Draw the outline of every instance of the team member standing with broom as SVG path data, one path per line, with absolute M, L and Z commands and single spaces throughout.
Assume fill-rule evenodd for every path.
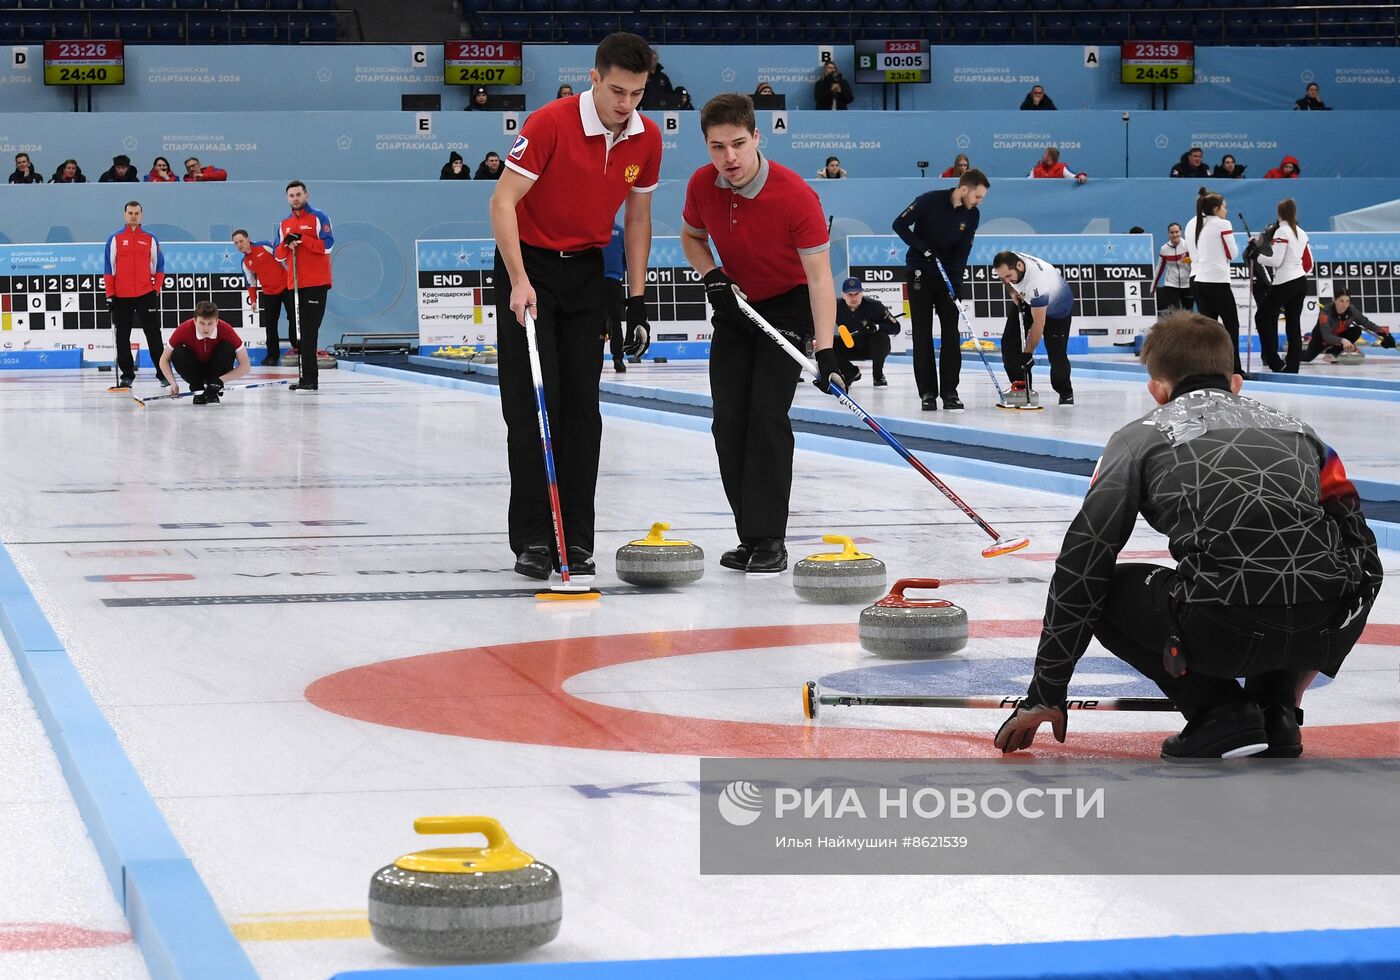
M 814 334 L 820 388 L 832 377 L 845 387 L 849 375 L 833 347 L 835 304 L 827 225 L 818 196 L 797 174 L 761 155 L 752 101 L 740 93 L 712 97 L 701 110 L 700 122 L 713 163 L 694 172 L 687 189 L 681 240 L 687 260 L 702 277 L 714 313 L 710 360 L 714 437 L 722 481 L 736 522 L 740 543 L 720 558 L 723 566 L 752 573 L 777 573 L 788 567 L 785 540 L 791 487 L 794 440 L 788 414 L 801 368 L 760 332 L 738 306 L 738 288 L 760 315 L 800 348 Z M 720 255 L 718 266 L 709 246 L 712 239 Z

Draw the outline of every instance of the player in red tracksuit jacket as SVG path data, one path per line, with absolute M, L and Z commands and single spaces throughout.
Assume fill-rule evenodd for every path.
M 317 353 L 317 337 L 332 283 L 331 254 L 334 241 L 330 219 L 325 213 L 308 205 L 306 185 L 298 179 L 287 184 L 286 195 L 293 212 L 281 221 L 277 234 L 276 258 L 288 264 L 292 279 L 294 307 L 292 329 L 299 340 L 298 350 L 306 348 L 300 357 L 300 381 L 289 387 L 293 390 L 312 391 L 318 390 Z
M 290 347 L 295 351 L 298 344 L 294 309 L 286 271 L 275 255 L 275 242 L 253 242 L 245 229 L 233 231 L 232 241 L 243 256 L 242 265 L 248 288 L 249 306 L 257 311 L 266 337 L 266 352 L 260 366 L 275 366 L 279 364 L 280 348 L 278 325 L 281 310 L 285 307 L 287 311 Z
M 157 380 L 163 385 L 169 384 L 157 365 L 164 348 L 155 306 L 158 295 L 164 284 L 163 256 L 158 239 L 141 228 L 143 212 L 140 202 L 130 201 L 124 207 L 125 227 L 108 238 L 104 254 L 104 285 L 107 302 L 115 332 L 116 354 L 119 376 L 117 388 L 129 388 L 134 381 L 137 369 L 131 349 L 131 332 L 134 323 L 139 322 L 147 342 L 148 352 L 156 369 Z

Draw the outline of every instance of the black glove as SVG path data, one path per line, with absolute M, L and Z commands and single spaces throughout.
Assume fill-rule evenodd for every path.
M 1257 241 L 1251 239 L 1247 244 L 1243 254 L 1244 261 L 1246 265 L 1251 265 L 1256 261 L 1260 253 L 1260 249 Z
M 1396 348 L 1396 341 L 1393 335 L 1389 333 L 1386 333 L 1380 343 L 1381 348 L 1392 349 Z
M 1051 726 L 1053 736 L 1062 744 L 1065 742 L 1067 723 L 1066 705 L 1048 706 L 1035 703 L 1026 697 L 1000 727 L 993 743 L 1005 753 L 1022 750 L 1030 747 L 1040 726 L 1048 722 Z
M 862 322 L 862 331 L 869 334 L 878 334 L 881 330 L 881 323 L 878 321 L 871 321 L 867 320 Z
M 303 237 L 299 233 L 293 232 L 288 232 L 282 241 L 283 247 L 288 246 L 293 243 L 299 243 Z
M 837 382 L 844 390 L 849 387 L 850 380 L 855 374 L 854 368 L 849 368 L 845 366 L 833 347 L 816 351 L 816 359 L 818 367 L 818 376 L 813 383 L 817 388 L 825 393 L 831 393 L 831 382 Z
M 1033 368 L 1035 364 L 1035 359 L 1033 354 L 1024 354 L 1023 359 L 1022 368 L 1024 372 L 1029 373 Z
M 225 386 L 224 382 L 220 377 L 215 377 L 205 383 L 204 389 L 206 394 L 218 397 L 223 394 Z
M 624 345 L 624 353 L 630 356 L 641 357 L 650 346 L 650 326 L 648 320 L 645 296 L 632 296 L 627 299 L 625 318 L 627 330 L 627 339 Z
M 724 319 L 736 321 L 738 325 L 746 326 L 752 329 L 752 323 L 739 307 L 736 294 L 737 284 L 717 266 L 702 277 L 706 296 L 717 315 Z

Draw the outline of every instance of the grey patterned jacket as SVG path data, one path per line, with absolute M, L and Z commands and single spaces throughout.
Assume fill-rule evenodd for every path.
M 1066 534 L 1051 582 L 1029 700 L 1054 706 L 1064 701 L 1069 680 L 1101 614 L 1119 552 L 1130 537 L 1138 513 L 1167 538 L 1185 585 L 1185 602 L 1250 606 L 1291 605 L 1330 600 L 1379 590 L 1383 573 L 1374 537 L 1361 512 L 1359 498 L 1338 457 L 1306 424 L 1280 411 L 1222 389 L 1223 378 L 1192 377 L 1178 385 L 1173 399 L 1111 436 L 1079 512 Z

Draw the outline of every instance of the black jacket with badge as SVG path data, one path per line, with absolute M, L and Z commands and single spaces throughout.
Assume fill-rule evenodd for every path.
M 843 326 L 858 340 L 863 336 L 876 334 L 897 335 L 900 331 L 900 324 L 888 308 L 882 302 L 865 295 L 858 307 L 852 310 L 846 302 L 837 300 L 836 322 L 838 327 Z
M 1204 163 L 1193 166 L 1189 161 L 1191 151 L 1182 154 L 1177 164 L 1173 165 L 1168 176 L 1174 178 L 1208 178 L 1212 175 L 1210 167 Z
M 1174 399 L 1116 432 L 1109 440 L 1079 512 L 1067 531 L 1052 577 L 1029 699 L 1038 705 L 1063 705 L 1072 673 L 1102 613 L 1118 555 L 1131 536 L 1139 512 L 1151 527 L 1166 535 L 1184 585 L 1183 602 L 1239 607 L 1286 606 L 1378 592 L 1384 576 L 1374 537 L 1362 514 L 1359 497 L 1336 455 L 1306 423 L 1225 389 L 1225 378 L 1192 377 L 1178 383 Z
M 919 196 L 894 221 L 893 230 L 909 247 L 906 257 L 906 266 L 912 271 L 922 271 L 924 278 L 941 284 L 941 278 L 932 258 L 940 260 L 954 288 L 956 298 L 960 297 L 965 267 L 980 219 L 979 209 L 956 206 L 952 203 L 952 190 L 935 190 Z

